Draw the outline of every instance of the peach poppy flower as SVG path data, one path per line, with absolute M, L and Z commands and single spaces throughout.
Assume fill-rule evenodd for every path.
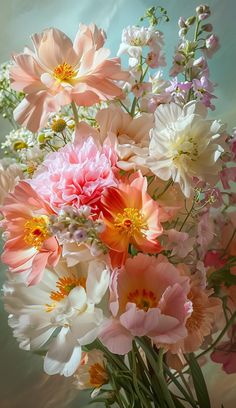
M 48 216 L 54 213 L 50 207 L 43 201 L 27 182 L 20 181 L 13 192 L 8 195 L 4 202 L 4 206 L 0 208 L 0 210 L 4 217 L 2 225 L 5 230 L 7 238 L 1 260 L 8 265 L 10 272 L 16 273 L 25 272 L 27 275 L 27 284 L 32 285 L 38 283 L 42 276 L 44 269 L 47 265 L 55 266 L 59 259 L 61 250 L 56 238 L 51 235 L 48 229 Z
M 123 265 L 127 257 L 129 244 L 133 244 L 136 249 L 149 253 L 158 253 L 161 249 L 160 243 L 157 241 L 157 237 L 162 234 L 163 230 L 160 222 L 163 216 L 163 211 L 159 206 L 147 193 L 147 180 L 138 172 L 133 175 L 130 183 L 120 183 L 118 187 L 110 187 L 105 190 L 101 199 L 103 217 L 106 227 L 105 231 L 101 235 L 101 240 L 111 249 L 110 254 L 113 266 L 118 266 Z
M 111 352 L 118 354 L 125 354 L 131 350 L 134 337 L 147 336 L 153 340 L 156 344 L 171 344 L 175 343 L 187 335 L 187 331 L 185 325 L 186 320 L 192 310 L 192 306 L 191 301 L 186 297 L 189 290 L 189 278 L 185 276 L 181 276 L 178 269 L 166 260 L 164 256 L 160 255 L 157 257 L 145 255 L 140 253 L 133 258 L 128 258 L 123 268 L 115 268 L 111 278 L 110 293 L 110 307 L 113 317 L 107 321 L 101 331 L 100 338 L 103 343 Z
M 78 105 L 90 106 L 100 101 L 110 100 L 122 95 L 122 91 L 114 81 L 128 79 L 128 73 L 121 71 L 119 58 L 108 59 L 109 51 L 103 47 L 105 37 L 104 33 L 93 24 L 89 26 L 81 25 L 73 43 L 64 33 L 57 29 L 51 28 L 32 36 L 34 51 L 25 48 L 24 53 L 14 55 L 14 63 L 10 73 L 11 84 L 13 89 L 24 92 L 26 96 L 16 109 L 14 113 L 15 120 L 34 132 L 45 125 L 50 112 L 57 111 L 62 106 L 74 102 Z

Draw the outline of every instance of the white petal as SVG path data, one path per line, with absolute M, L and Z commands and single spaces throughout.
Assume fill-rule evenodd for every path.
M 71 328 L 73 335 L 77 339 L 80 344 L 80 345 L 84 345 L 89 344 L 95 340 L 98 334 L 99 328 L 99 327 L 103 321 L 103 313 L 101 309 L 95 308 L 93 311 L 91 307 L 90 307 L 88 312 L 85 312 L 77 317 L 73 322 L 73 326 Z
M 89 263 L 88 275 L 86 285 L 86 289 L 88 298 L 91 303 L 98 304 L 101 300 L 105 293 L 108 287 L 110 278 L 110 274 L 104 262 L 100 261 L 93 261 Z
M 50 375 L 59 374 L 63 375 L 67 377 L 72 375 L 76 370 L 80 362 L 81 358 L 81 348 L 72 335 L 69 328 L 62 328 L 62 329 L 56 338 L 51 342 L 50 347 L 46 356 L 44 360 L 44 369 L 46 373 Z
M 85 290 L 82 286 L 79 286 L 72 289 L 68 296 L 68 300 L 71 306 L 76 309 L 80 310 L 81 309 L 86 305 L 87 301 L 87 296 Z

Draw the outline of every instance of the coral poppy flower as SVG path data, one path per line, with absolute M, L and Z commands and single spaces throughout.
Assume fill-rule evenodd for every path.
M 2 224 L 6 231 L 7 239 L 2 256 L 2 261 L 8 265 L 10 272 L 25 272 L 27 275 L 27 283 L 31 285 L 39 282 L 42 276 L 46 264 L 54 266 L 57 264 L 61 252 L 60 247 L 55 237 L 51 236 L 48 227 L 49 214 L 53 214 L 52 209 L 43 201 L 27 182 L 21 181 L 16 187 L 13 193 L 9 194 L 5 200 L 4 205 L 0 210 L 5 218 Z
M 147 193 L 147 180 L 139 172 L 134 175 L 130 184 L 126 183 L 120 183 L 118 188 L 112 187 L 108 188 L 104 193 L 101 202 L 103 206 L 103 217 L 106 227 L 105 231 L 101 234 L 101 238 L 106 245 L 111 249 L 110 253 L 113 267 L 123 265 L 127 257 L 129 244 L 133 244 L 136 249 L 149 253 L 156 253 L 160 252 L 161 247 L 156 238 L 162 233 L 163 229 L 160 223 L 162 215 L 162 210 L 158 205 Z
M 109 100 L 122 95 L 122 90 L 113 82 L 117 80 L 126 80 L 129 75 L 121 70 L 119 58 L 108 59 L 109 51 L 103 47 L 105 34 L 94 25 L 86 26 L 81 24 L 73 44 L 64 33 L 57 29 L 52 28 L 32 36 L 35 51 L 25 48 L 24 53 L 14 55 L 14 63 L 10 73 L 12 88 L 19 91 L 23 91 L 26 95 L 23 101 L 19 104 L 14 113 L 15 120 L 34 132 L 45 125 L 50 112 L 57 111 L 62 105 L 66 105 L 74 101 L 77 105 L 90 106 L 100 101 Z

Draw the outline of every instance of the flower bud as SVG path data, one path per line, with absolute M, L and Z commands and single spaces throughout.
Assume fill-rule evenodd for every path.
M 199 5 L 196 9 L 196 14 L 197 12 L 198 16 L 202 14 L 207 14 L 209 17 L 211 13 L 210 8 L 208 5 Z
M 208 23 L 210 24 L 206 24 L 201 27 L 203 31 L 208 32 L 212 32 L 213 28 L 212 24 Z
M 186 25 L 189 26 L 193 25 L 195 23 L 196 19 L 196 17 L 194 16 L 189 17 L 186 21 Z
M 42 144 L 44 144 L 46 140 L 45 134 L 44 133 L 40 133 L 38 136 L 38 138 L 37 138 L 39 143 Z
M 180 29 L 178 34 L 180 38 L 181 38 L 185 37 L 188 31 L 188 29 L 186 28 L 182 28 Z
M 179 28 L 186 28 L 186 26 L 185 19 L 182 17 L 180 17 L 178 21 Z

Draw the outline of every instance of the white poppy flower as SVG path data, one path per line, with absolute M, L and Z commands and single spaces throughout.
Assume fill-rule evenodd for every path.
M 190 196 L 192 188 L 192 180 L 194 176 L 200 179 L 211 183 L 215 181 L 215 177 L 218 173 L 222 165 L 219 159 L 224 149 L 223 137 L 221 134 L 224 129 L 220 121 L 206 120 L 207 109 L 201 104 L 195 101 L 191 101 L 182 108 L 178 104 L 173 103 L 161 105 L 155 110 L 155 126 L 150 132 L 149 158 L 147 160 L 147 164 L 154 174 L 164 180 L 168 180 L 172 178 L 173 181 L 180 184 L 181 189 L 186 197 Z
M 44 347 L 48 350 L 44 360 L 44 369 L 47 374 L 52 375 L 58 373 L 65 376 L 70 376 L 76 371 L 81 359 L 81 347 L 94 341 L 105 318 L 101 306 L 96 306 L 101 302 L 108 287 L 110 274 L 104 262 L 99 260 L 95 260 L 88 263 L 81 263 L 75 268 L 68 269 L 62 262 L 56 267 L 54 271 L 46 270 L 42 281 L 37 285 L 26 287 L 23 283 L 10 280 L 4 286 L 4 301 L 6 309 L 10 314 L 9 319 L 9 324 L 13 329 L 14 335 L 20 343 L 20 347 L 26 350 L 36 350 Z

